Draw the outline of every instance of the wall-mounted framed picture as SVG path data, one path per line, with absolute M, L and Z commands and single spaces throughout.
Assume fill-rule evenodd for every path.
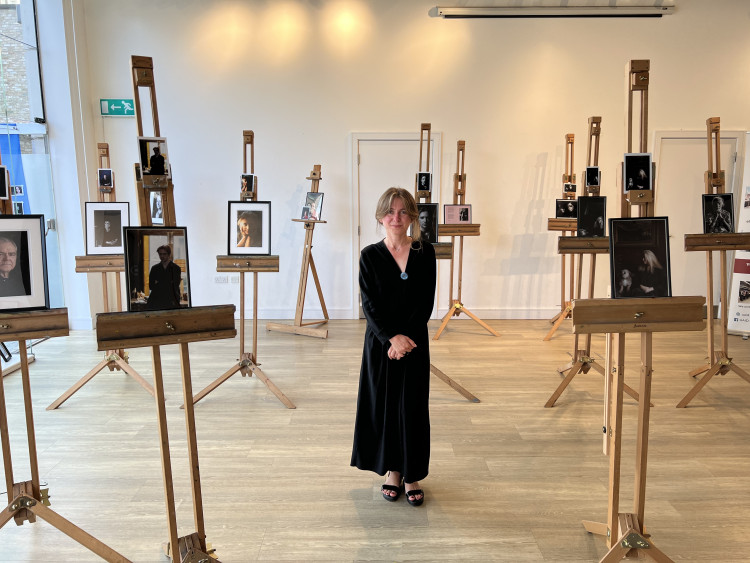
M 191 307 L 188 256 L 187 229 L 183 227 L 124 227 L 126 284 L 128 295 L 128 311 L 159 310 L 186 308 Z
M 555 218 L 577 218 L 578 200 L 574 199 L 556 199 Z
M 149 176 L 163 176 L 167 178 L 171 177 L 168 152 L 166 138 L 160 137 L 138 137 L 141 170 L 144 183 L 152 184 L 156 182 L 150 181 Z
M 567 193 L 576 193 L 577 187 L 577 185 L 573 183 L 564 183 L 564 192 Z
M 418 219 L 421 235 L 421 239 L 433 244 L 438 242 L 438 223 L 439 219 L 438 214 L 439 203 L 418 203 Z
M 269 255 L 271 251 L 271 201 L 230 201 L 228 207 L 228 255 Z
M 644 217 L 609 219 L 610 239 L 610 268 L 612 289 L 611 294 L 614 298 L 650 297 L 671 297 L 671 282 L 669 248 L 668 217 Z
M 124 250 L 123 228 L 129 226 L 129 202 L 85 202 L 86 239 L 86 255 L 123 254 Z
M 624 156 L 623 173 L 623 188 L 624 192 L 632 190 L 651 190 L 653 186 L 652 181 L 652 157 L 651 153 L 626 153 Z
M 472 221 L 472 210 L 470 204 L 444 204 L 444 224 L 470 224 Z
M 97 169 L 98 183 L 98 188 L 113 188 L 113 171 L 110 169 Z
M 323 198 L 324 194 L 319 192 L 308 192 L 306 198 L 301 215 L 301 219 L 306 220 L 321 220 L 322 212 Z
M 432 173 L 426 172 L 417 172 L 417 190 L 422 191 L 431 191 L 432 185 Z
M 577 236 L 582 237 L 605 237 L 606 213 L 606 196 L 587 196 L 578 199 L 577 220 Z
M 0 217 L 0 312 L 14 312 L 49 308 L 49 297 L 43 215 L 28 215 L 24 216 L 4 215 Z
M 703 226 L 705 234 L 724 233 L 733 233 L 735 228 L 734 225 L 734 216 L 733 193 L 725 193 L 721 194 L 702 194 Z
M 255 175 L 251 174 L 241 174 L 241 194 L 246 195 L 255 193 L 257 185 L 257 179 Z
M 587 166 L 585 176 L 586 186 L 600 186 L 600 171 L 598 166 Z

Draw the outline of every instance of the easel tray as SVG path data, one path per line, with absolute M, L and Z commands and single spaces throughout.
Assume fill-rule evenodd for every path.
M 438 233 L 440 237 L 449 236 L 480 236 L 480 230 L 481 224 L 438 224 Z
M 279 255 L 252 256 L 226 255 L 219 255 L 217 258 L 217 272 L 279 272 Z
M 67 307 L 54 309 L 0 314 L 0 341 L 25 340 L 48 337 L 67 336 L 69 332 Z
M 121 272 L 125 270 L 124 259 L 124 255 L 90 255 L 85 256 L 75 256 L 76 266 L 75 272 L 79 273 L 100 272 Z
M 737 250 L 750 250 L 750 233 L 719 233 L 717 234 L 685 234 L 685 251 L 691 251 Z
M 609 237 L 586 237 L 562 236 L 558 238 L 558 254 L 572 254 L 576 253 L 585 254 L 605 254 L 609 253 Z
M 577 219 L 563 218 L 548 218 L 548 224 L 547 231 L 577 231 Z
M 706 327 L 704 308 L 705 298 L 698 296 L 683 297 L 608 299 L 585 299 L 573 300 L 572 313 L 574 333 L 581 334 L 682 331 L 702 331 Z

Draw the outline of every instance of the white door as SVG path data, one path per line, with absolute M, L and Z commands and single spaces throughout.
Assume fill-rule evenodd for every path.
M 360 250 L 366 246 L 382 239 L 384 235 L 382 228 L 379 229 L 374 216 L 376 204 L 383 192 L 390 187 L 402 187 L 414 194 L 415 179 L 419 166 L 419 131 L 412 133 L 353 133 L 352 140 L 353 201 L 355 202 L 352 222 L 355 227 L 353 255 L 353 280 L 354 294 L 353 311 L 359 311 L 358 272 Z M 432 203 L 441 203 L 440 159 L 441 135 L 433 131 L 431 135 L 430 170 L 433 174 Z M 423 157 L 423 169 L 427 167 Z
M 668 216 L 669 220 L 672 291 L 673 296 L 706 295 L 706 252 L 684 252 L 684 234 L 703 233 L 702 210 L 702 196 L 705 192 L 704 174 L 708 167 L 706 131 L 678 132 L 657 132 L 656 137 L 654 157 L 656 164 L 656 193 L 655 216 Z M 734 193 L 736 219 L 740 199 L 741 183 L 736 177 L 736 157 L 742 133 L 733 131 L 727 132 L 721 131 L 721 167 L 725 172 L 726 192 Z M 719 259 L 714 257 L 714 303 L 719 304 Z

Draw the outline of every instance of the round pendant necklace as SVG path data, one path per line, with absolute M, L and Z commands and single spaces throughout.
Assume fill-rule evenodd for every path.
M 408 279 L 409 276 L 408 275 L 406 272 L 402 272 L 400 275 L 400 277 L 403 281 L 404 280 Z

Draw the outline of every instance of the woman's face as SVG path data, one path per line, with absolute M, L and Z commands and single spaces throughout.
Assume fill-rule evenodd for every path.
M 574 210 L 574 206 L 572 202 L 568 202 L 567 204 L 567 208 L 568 212 L 572 213 Z
M 246 219 L 243 218 L 239 220 L 238 224 L 242 235 L 247 235 L 249 232 L 249 227 L 248 223 Z
M 399 236 L 403 236 L 411 222 L 409 217 L 405 209 L 403 202 L 400 198 L 393 198 L 390 209 L 382 219 L 381 222 L 388 233 Z

